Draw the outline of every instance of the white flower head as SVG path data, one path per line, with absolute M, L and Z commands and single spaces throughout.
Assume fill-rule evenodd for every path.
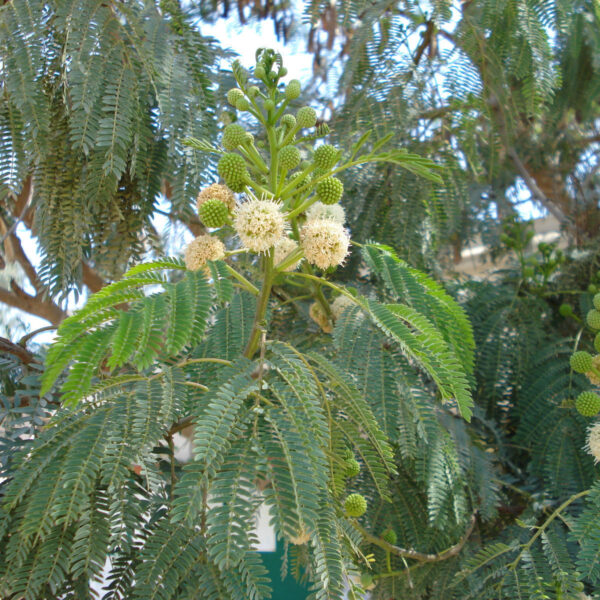
M 588 428 L 588 434 L 586 444 L 584 447 L 585 450 L 594 457 L 596 463 L 600 462 L 600 422 L 596 422 Z
M 350 308 L 356 305 L 351 299 L 344 295 L 339 295 L 341 296 L 336 297 L 331 305 L 332 313 L 335 319 L 339 319 L 343 312 L 348 308 Z
M 326 269 L 332 267 L 342 264 L 349 251 L 350 237 L 347 232 L 341 224 L 329 219 L 315 219 L 307 221 L 301 230 L 300 237 L 306 259 L 311 263 L 322 269 Z
M 217 199 L 223 202 L 228 207 L 229 211 L 234 211 L 236 204 L 236 199 L 233 192 L 226 185 L 220 184 L 212 184 L 200 191 L 197 198 L 197 208 L 199 209 L 203 203 L 210 199 Z
M 345 209 L 339 204 L 327 205 L 319 201 L 317 201 L 309 207 L 306 213 L 307 217 L 307 220 L 322 219 L 329 219 L 334 221 L 343 225 L 345 222 Z
M 243 246 L 255 252 L 266 252 L 272 247 L 285 235 L 285 220 L 278 203 L 270 200 L 252 198 L 238 206 L 234 214 L 233 224 Z
M 274 264 L 278 265 L 293 252 L 299 248 L 298 243 L 294 240 L 286 236 L 284 236 L 275 243 L 274 248 Z M 297 267 L 301 260 L 301 258 L 285 268 L 285 271 L 292 271 Z
M 218 238 L 208 235 L 202 235 L 195 238 L 186 248 L 184 252 L 184 257 L 186 268 L 192 271 L 197 271 L 205 267 L 207 261 L 212 260 L 217 260 L 223 258 L 225 254 L 225 246 Z

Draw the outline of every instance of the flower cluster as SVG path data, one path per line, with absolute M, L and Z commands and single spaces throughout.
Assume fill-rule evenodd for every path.
M 225 246 L 218 238 L 208 235 L 202 235 L 195 238 L 185 249 L 184 257 L 186 268 L 191 271 L 197 271 L 206 267 L 207 261 L 219 260 L 225 256 Z
M 300 237 L 305 256 L 308 262 L 322 269 L 326 269 L 337 266 L 343 263 L 349 251 L 350 239 L 348 233 L 341 223 L 329 219 L 312 219 L 307 221 L 300 231 Z
M 588 453 L 594 457 L 596 463 L 600 462 L 600 422 L 597 422 L 588 428 L 588 434 L 585 449 Z
M 278 203 L 270 200 L 261 200 L 253 198 L 241 204 L 235 211 L 233 225 L 244 247 L 258 253 L 266 252 L 278 242 L 283 237 L 286 227 L 285 220 Z

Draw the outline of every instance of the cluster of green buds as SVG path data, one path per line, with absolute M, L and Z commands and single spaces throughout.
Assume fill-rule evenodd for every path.
M 594 308 L 589 311 L 586 316 L 586 323 L 596 334 L 594 340 L 594 348 L 598 354 L 593 355 L 586 351 L 575 351 L 570 358 L 570 365 L 574 372 L 585 374 L 592 385 L 600 387 L 600 293 L 596 293 L 593 298 Z M 600 411 L 600 395 L 596 392 L 589 389 L 579 394 L 575 401 L 575 407 L 580 414 L 585 417 L 596 417 Z M 600 421 L 589 427 L 586 448 L 596 461 L 600 461 Z

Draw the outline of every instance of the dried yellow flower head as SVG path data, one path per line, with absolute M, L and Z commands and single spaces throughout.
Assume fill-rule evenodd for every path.
M 329 219 L 341 224 L 345 224 L 345 212 L 343 207 L 339 204 L 327 205 L 317 200 L 307 211 L 307 220 L 322 219 Z
M 285 234 L 285 220 L 278 203 L 268 200 L 260 200 L 253 198 L 238 206 L 234 214 L 234 227 L 244 247 L 256 252 L 265 252 L 275 245 Z
M 218 238 L 207 235 L 201 235 L 194 239 L 186 248 L 184 253 L 184 257 L 186 268 L 191 271 L 197 271 L 205 267 L 208 260 L 217 260 L 223 258 L 225 254 L 225 246 Z
M 316 322 L 322 330 L 322 331 L 326 333 L 330 333 L 333 331 L 333 327 L 321 305 L 318 302 L 314 302 L 309 308 L 309 314 L 312 320 Z
M 590 371 L 586 375 L 590 382 L 594 385 L 600 385 L 600 379 L 594 372 Z M 596 370 L 600 370 L 600 355 L 595 355 L 592 360 L 592 367 L 596 369 Z
M 274 244 L 274 264 L 278 265 L 293 252 L 299 247 L 296 241 L 286 236 L 284 236 Z M 286 272 L 292 271 L 297 267 L 301 260 L 299 259 L 284 269 Z
M 350 238 L 347 232 L 341 224 L 335 221 L 328 219 L 312 219 L 307 221 L 301 230 L 300 237 L 306 259 L 311 263 L 322 269 L 326 269 L 332 267 L 342 264 L 349 251 Z
M 586 444 L 584 448 L 588 453 L 594 457 L 596 463 L 600 462 L 600 422 L 597 422 L 588 428 L 588 434 Z
M 351 299 L 344 295 L 341 295 L 336 298 L 331 305 L 332 312 L 335 319 L 339 319 L 343 312 L 348 308 L 355 306 L 355 303 Z
M 236 200 L 234 194 L 226 185 L 220 184 L 212 184 L 199 192 L 197 199 L 197 208 L 198 210 L 203 203 L 210 199 L 217 199 L 223 202 L 228 207 L 229 211 L 234 211 L 236 204 Z

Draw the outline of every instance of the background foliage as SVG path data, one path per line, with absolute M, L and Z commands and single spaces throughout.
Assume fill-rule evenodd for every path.
M 185 135 L 216 140 L 221 97 L 216 90 L 232 76 L 218 67 L 225 43 L 202 36 L 202 23 L 237 13 L 242 21 L 269 18 L 285 39 L 304 34 L 293 25 L 309 21 L 308 46 L 315 56 L 315 79 L 303 98 L 321 106 L 337 143 L 346 148 L 358 132 L 374 126 L 378 137 L 391 133 L 393 145 L 431 158 L 445 166 L 440 186 L 392 166 L 372 165 L 347 173 L 344 200 L 354 239 L 383 241 L 411 265 L 430 271 L 465 310 L 473 327 L 474 351 L 469 350 L 458 312 L 439 318 L 440 287 L 427 292 L 406 266 L 391 268 L 378 254 L 355 256 L 339 279 L 362 292 L 374 285 L 380 302 L 400 302 L 426 316 L 455 350 L 477 402 L 470 424 L 461 420 L 451 406 L 439 404 L 432 380 L 405 357 L 400 345 L 354 310 L 344 312 L 330 337 L 308 319 L 308 303 L 289 303 L 271 313 L 271 328 L 309 358 L 307 365 L 284 344 L 268 348 L 272 392 L 287 410 L 255 416 L 243 401 L 257 390 L 251 362 L 237 361 L 253 312 L 250 298 L 221 279 L 210 289 L 202 277 L 181 276 L 177 260 L 135 275 L 135 285 L 105 289 L 77 318 L 64 322 L 64 358 L 84 357 L 54 388 L 47 384 L 58 372 L 41 374 L 46 348 L 3 341 L 0 458 L 2 477 L 17 478 L 3 498 L 0 533 L 18 531 L 0 553 L 2 597 L 86 597 L 89 578 L 98 577 L 108 549 L 113 566 L 107 598 L 188 598 L 202 591 L 206 598 L 268 597 L 264 570 L 237 521 L 248 519 L 256 505 L 244 494 L 264 478 L 276 483 L 264 493 L 277 512 L 278 531 L 289 538 L 302 520 L 317 534 L 308 546 L 289 545 L 285 572 L 328 584 L 326 597 L 338 598 L 345 575 L 368 570 L 375 579 L 374 598 L 575 598 L 594 593 L 600 573 L 597 557 L 600 496 L 593 460 L 583 449 L 588 421 L 574 410 L 571 398 L 590 384 L 569 369 L 568 358 L 574 347 L 592 348 L 592 334 L 575 319 L 560 316 L 559 304 L 571 301 L 579 318 L 591 307 L 588 286 L 598 281 L 599 8 L 592 0 L 359 3 L 306 3 L 300 15 L 289 4 L 138 2 L 7 2 L 1 9 L 0 208 L 4 261 L 22 268 L 0 291 L 0 300 L 58 324 L 67 316 L 62 300 L 71 289 L 97 291 L 142 258 L 162 253 L 161 233 L 152 226 L 158 210 L 200 232 L 191 208 L 201 182 L 215 178 L 211 160 L 182 148 Z M 558 218 L 568 245 L 567 261 L 546 272 L 547 257 L 532 246 L 523 255 L 535 257 L 533 275 L 514 253 L 512 266 L 488 281 L 461 281 L 448 275 L 463 246 L 477 234 L 499 251 L 510 252 L 500 241 L 502 220 L 520 210 L 524 198 Z M 173 461 L 161 439 L 191 413 L 207 425 L 196 433 L 195 461 L 184 466 Z M 358 531 L 339 516 L 340 498 L 348 491 L 361 491 L 370 502 Z M 237 498 L 230 506 L 207 513 L 201 534 L 189 524 L 206 511 L 200 483 L 210 481 L 216 497 Z M 73 409 L 50 429 L 42 428 L 58 405 L 92 393 L 97 402 Z M 351 439 L 363 471 L 348 482 L 337 461 Z M 40 266 L 23 250 L 26 229 L 36 237 L 41 257 Z M 200 391 L 185 382 L 211 382 L 214 403 L 200 402 Z M 335 99 L 317 81 L 341 73 Z M 233 366 L 199 362 L 180 366 L 184 356 L 234 361 Z M 309 442 L 315 435 L 331 439 L 332 448 L 321 454 Z M 397 532 L 397 552 L 387 547 L 380 536 L 388 527 Z M 240 433 L 251 431 L 257 418 L 264 433 L 249 444 Z M 315 500 L 295 509 L 290 489 Z M 86 320 L 100 326 L 87 338 L 77 327 Z M 161 293 L 140 297 L 140 285 L 161 286 Z M 118 305 L 138 295 L 134 309 L 124 313 Z M 206 319 L 212 335 L 199 345 Z M 148 367 L 158 364 L 162 375 L 153 380 Z M 372 426 L 373 436 L 364 442 L 359 434 Z M 325 423 L 326 408 L 338 413 Z

